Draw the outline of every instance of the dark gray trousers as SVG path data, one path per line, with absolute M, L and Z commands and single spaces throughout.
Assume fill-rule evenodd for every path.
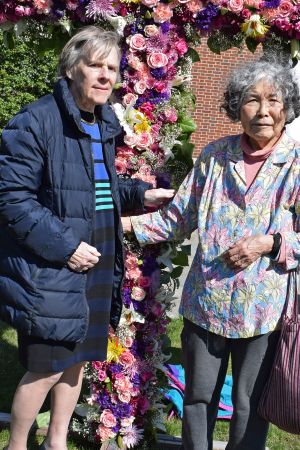
M 279 335 L 278 331 L 250 338 L 240 339 L 225 338 L 207 331 L 184 318 L 184 326 L 181 337 L 186 381 L 183 415 L 182 441 L 184 450 L 212 450 L 213 434 L 221 391 L 227 371 L 229 357 L 231 355 L 233 383 L 232 398 L 234 409 L 233 415 L 230 425 L 229 440 L 226 450 L 264 450 L 269 424 L 257 415 L 257 405 L 270 371 Z

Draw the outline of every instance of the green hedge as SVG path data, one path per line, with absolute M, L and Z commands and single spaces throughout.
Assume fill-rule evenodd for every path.
M 3 36 L 0 32 L 0 132 L 10 118 L 25 105 L 33 101 L 37 98 L 51 91 L 56 74 L 57 58 L 53 52 L 49 51 L 45 55 L 41 56 L 32 48 L 24 44 L 22 40 L 17 40 L 14 48 L 10 49 L 6 48 L 3 42 Z

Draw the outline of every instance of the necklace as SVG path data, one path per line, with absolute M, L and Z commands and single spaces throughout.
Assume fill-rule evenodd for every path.
M 81 117 L 81 121 L 86 124 L 89 125 L 94 125 L 96 122 L 96 117 L 94 113 L 86 111 L 80 110 Z

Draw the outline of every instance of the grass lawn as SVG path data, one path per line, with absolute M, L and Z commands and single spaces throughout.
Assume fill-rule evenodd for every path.
M 0 326 L 0 359 L 1 363 L 0 370 L 0 412 L 9 412 L 13 395 L 18 382 L 24 371 L 18 362 L 15 332 L 1 323 Z M 268 441 L 268 446 L 270 450 L 300 450 L 300 437 L 288 434 L 272 426 L 270 430 Z M 172 355 L 171 363 L 181 363 L 180 344 L 180 334 L 182 327 L 182 319 L 176 319 L 171 322 L 168 328 L 168 335 L 171 341 Z M 222 441 L 226 441 L 228 436 L 228 422 L 217 421 L 214 439 Z M 169 434 L 179 436 L 181 428 L 181 421 L 176 418 L 166 422 L 166 427 Z M 93 446 L 77 439 L 70 439 L 68 445 L 69 450 L 88 450 L 93 448 Z M 32 435 L 30 438 L 28 448 L 31 450 L 37 450 L 39 444 L 44 438 Z M 8 431 L 3 429 L 0 433 L 0 449 L 4 447 L 8 439 Z M 47 409 L 48 405 L 46 404 L 43 409 Z

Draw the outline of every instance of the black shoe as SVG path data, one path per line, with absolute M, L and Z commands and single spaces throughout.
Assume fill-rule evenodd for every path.
M 45 446 L 44 442 L 39 446 L 39 450 L 47 450 Z

